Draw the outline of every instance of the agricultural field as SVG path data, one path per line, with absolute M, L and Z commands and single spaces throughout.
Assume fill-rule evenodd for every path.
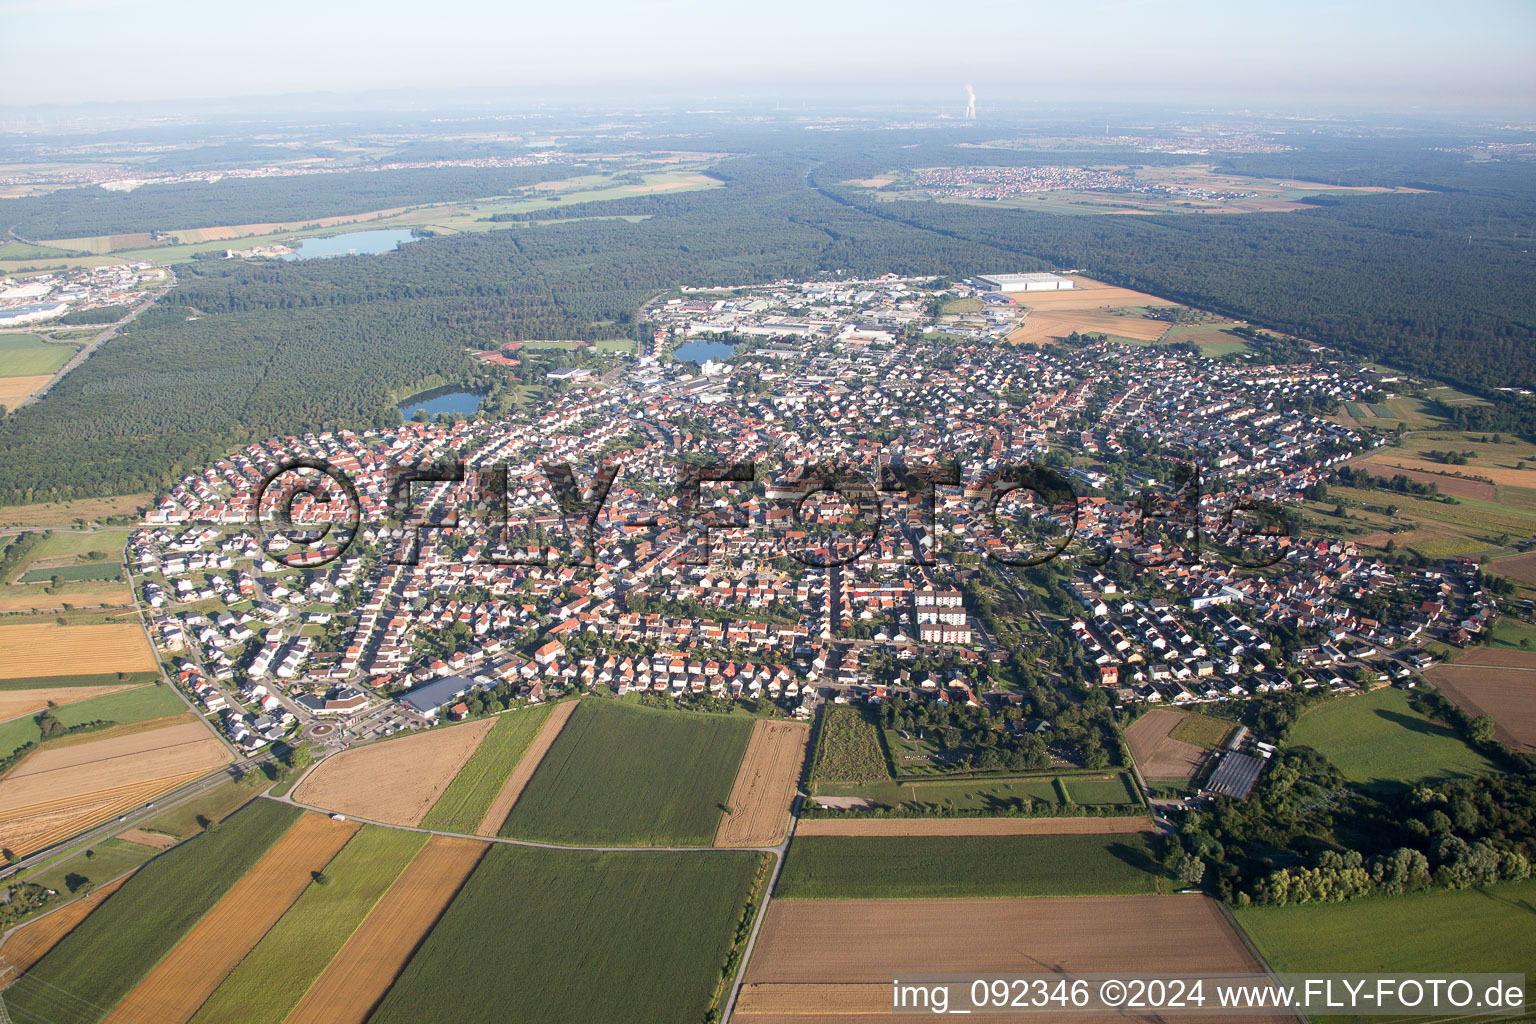
M 1482 889 L 1438 890 L 1405 895 L 1275 907 L 1255 906 L 1233 910 L 1238 922 L 1274 969 L 1283 972 L 1453 973 L 1458 972 L 1494 972 L 1531 973 L 1531 951 L 1536 948 L 1536 880 L 1503 883 Z
M 52 378 L 52 374 L 35 375 L 0 377 L 0 404 L 9 409 L 17 408 L 40 388 L 47 384 Z
M 550 212 L 568 205 L 663 193 L 694 191 L 721 187 L 722 182 L 703 173 L 704 163 L 674 162 L 637 171 L 624 170 L 593 173 L 533 184 L 511 195 L 491 196 L 465 201 L 392 208 L 295 222 L 190 227 L 167 232 L 174 240 L 173 244 L 155 244 L 149 235 L 106 235 L 52 240 L 57 248 L 97 254 L 114 253 L 115 261 L 145 259 L 172 264 L 191 260 L 199 253 L 259 245 L 292 244 L 304 239 L 367 230 L 419 228 L 442 234 L 522 228 L 539 222 L 495 221 L 495 216 Z
M 1493 559 L 1487 566 L 1490 571 L 1529 585 L 1536 585 L 1536 551 Z
M 141 980 L 107 1018 L 110 1023 L 152 1020 L 166 1024 L 184 1024 L 262 938 L 307 887 L 315 886 L 315 877 L 360 828 L 356 823 L 335 821 L 318 813 L 303 814 L 229 890 Z
M 823 708 L 816 757 L 811 776 L 813 794 L 819 792 L 820 783 L 855 784 L 888 781 L 890 777 L 886 756 L 881 746 L 878 726 L 861 707 L 829 705 Z
M 426 834 L 375 826 L 363 826 L 323 868 L 327 884 L 310 884 L 192 1017 L 193 1024 L 217 1024 L 238 1019 L 244 1024 L 281 1024 L 366 917 L 427 842 Z
M 287 1019 L 287 1024 L 363 1024 L 478 864 L 489 844 L 470 840 L 433 836 L 383 895 L 300 1000 Z
M 480 830 L 487 813 L 527 749 L 549 716 L 550 706 L 543 705 L 532 708 L 503 714 L 495 718 L 494 724 L 469 759 L 421 822 L 423 828 L 469 834 Z
M 1489 652 L 1471 651 L 1455 664 L 1436 666 L 1425 675 L 1443 694 L 1472 716 L 1486 715 L 1494 721 L 1496 738 L 1513 748 L 1536 747 L 1536 653 L 1509 651 Z
M 1237 728 L 1232 722 L 1196 713 L 1184 713 L 1179 722 L 1171 729 L 1170 736 L 1175 740 L 1207 749 L 1219 749 Z
M 417 826 L 458 775 L 495 722 L 489 718 L 472 722 L 403 736 L 341 751 L 314 768 L 292 795 L 300 803 L 388 824 Z
M 32 969 L 4 993 L 12 1014 L 24 1020 L 46 1019 L 54 1024 L 94 1024 L 105 1017 L 285 834 L 303 812 L 293 806 L 259 799 L 229 818 L 217 832 L 206 832 L 147 864 L 54 946 Z
M 58 371 L 78 350 L 77 346 L 47 341 L 37 336 L 21 334 L 0 334 L 0 378 L 50 376 Z
M 1196 775 L 1207 755 L 1207 748 L 1175 738 L 1172 734 L 1185 718 L 1185 713 L 1170 709 L 1156 708 L 1146 712 L 1125 730 L 1126 738 L 1139 768 L 1146 779 L 1191 781 Z
M 515 805 L 533 774 L 579 704 L 573 700 L 557 704 L 543 722 L 537 734 L 517 762 L 475 830 L 477 834 L 492 836 L 498 835 L 511 810 Z
M 723 816 L 715 840 L 716 847 L 774 846 L 783 841 L 790 824 L 790 813 L 804 766 L 810 731 L 808 723 L 759 720 L 755 725 L 728 801 L 730 812 Z
M 503 836 L 569 845 L 620 845 L 711 846 L 752 730 L 752 722 L 740 717 L 661 711 L 599 699 L 583 700 L 549 751 L 545 754 L 501 830 Z
M 905 808 L 919 814 L 943 815 L 957 812 L 978 815 L 1001 815 L 1038 813 L 1043 808 L 1062 807 L 1072 803 L 1087 805 L 1139 805 L 1142 801 L 1125 772 L 1096 773 L 1098 774 L 1002 776 L 975 779 L 887 780 L 881 783 L 858 785 L 820 785 L 815 801 L 826 806 Z
M 627 1024 L 671 1024 L 704 1020 L 726 979 L 723 973 L 764 856 L 746 852 L 681 853 L 616 853 L 572 852 L 494 845 L 369 1020 L 373 1024 L 449 1019 L 459 1024 L 500 1024 L 505 1021 L 538 1021 L 547 1024 L 623 1021 Z
M 72 674 L 151 671 L 159 666 L 141 626 L 135 622 L 122 624 L 58 626 L 54 623 L 0 626 L 0 679 Z
M 154 496 L 142 493 L 138 494 L 0 507 L 0 528 L 45 528 L 70 526 L 79 518 L 94 523 L 112 516 L 131 515 L 136 517 L 150 506 Z
M 1215 902 L 1201 895 L 1030 900 L 990 899 L 771 901 L 733 1018 L 745 1024 L 782 1024 L 802 1020 L 871 1024 L 890 1019 L 891 979 L 915 973 L 969 976 L 1008 975 L 1040 970 L 1074 973 L 1175 974 L 1182 971 L 1245 973 L 1259 968 Z M 1044 1020 L 1050 1015 L 1008 1016 L 1000 1020 Z M 920 941 L 897 940 L 920 935 Z
M 134 686 L 95 688 L 37 688 L 18 690 L 0 690 L 0 707 L 19 694 L 30 704 L 44 703 L 37 713 L 26 713 L 0 724 L 0 758 L 11 754 L 29 742 L 51 748 L 105 740 L 126 734 L 129 726 L 140 726 L 135 732 L 190 720 L 187 706 L 169 685 L 141 684 Z M 40 724 L 44 710 L 63 729 L 78 728 L 82 731 L 44 740 Z M 107 691 L 77 701 L 59 702 L 60 706 L 49 709 L 50 693 L 79 693 L 82 689 Z
M 1389 787 L 1450 778 L 1470 778 L 1494 772 L 1494 766 L 1450 729 L 1429 719 L 1411 707 L 1407 691 L 1385 686 L 1367 694 L 1340 698 L 1307 711 L 1292 729 L 1290 745 L 1312 747 L 1326 756 L 1348 780 L 1372 787 Z
M 968 836 L 1122 834 L 1153 831 L 1153 822 L 1149 816 L 1087 817 L 985 817 L 884 818 L 853 817 L 803 818 L 796 823 L 795 838 L 819 836 L 887 837 L 920 836 Z
M 774 896 L 785 899 L 877 899 L 1128 895 L 1161 892 L 1168 884 L 1153 853 L 1153 837 L 1141 832 L 1116 835 L 917 836 L 901 838 L 819 836 L 793 839 Z
M 228 764 L 233 756 L 204 723 L 190 715 L 157 720 L 166 723 L 155 728 L 125 727 L 126 733 L 102 738 L 86 734 L 61 745 L 58 741 L 28 755 L 0 780 L 0 833 L 6 836 L 6 847 L 19 856 L 38 850 Z
M 0 958 L 20 973 L 25 973 L 62 939 L 128 880 L 125 878 L 104 886 L 18 929 L 0 947 Z
M 14 719 L 45 709 L 52 705 L 58 708 L 128 689 L 132 683 L 96 686 L 72 686 L 0 690 L 0 723 L 7 723 Z M 0 728 L 0 757 L 9 750 L 3 728 Z

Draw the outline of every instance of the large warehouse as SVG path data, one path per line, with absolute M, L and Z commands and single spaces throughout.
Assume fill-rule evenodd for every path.
M 998 274 L 979 276 L 975 279 L 983 286 L 999 292 L 1018 292 L 1067 290 L 1073 288 L 1074 282 L 1070 279 L 1048 273 L 1023 273 L 1019 274 Z

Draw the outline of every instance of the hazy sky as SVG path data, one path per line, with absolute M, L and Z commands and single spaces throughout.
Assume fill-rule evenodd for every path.
M 962 83 L 974 81 L 984 117 L 988 101 L 1198 99 L 1271 105 L 1468 106 L 1521 111 L 1536 99 L 1536 0 L 1363 0 L 1359 2 L 1216 0 L 1023 0 L 962 4 L 900 0 L 778 0 L 760 5 L 672 0 L 511 3 L 500 0 L 334 2 L 330 0 L 169 0 L 143 5 L 114 0 L 0 0 L 5 76 L 0 105 L 429 87 L 506 86 L 536 97 L 742 96 L 869 95 L 960 97 Z

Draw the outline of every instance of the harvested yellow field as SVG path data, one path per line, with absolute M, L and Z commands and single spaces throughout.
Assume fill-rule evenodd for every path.
M 1111 285 L 1090 278 L 1069 275 L 1075 283 L 1075 288 L 1061 291 L 1019 292 L 1009 294 L 1022 306 L 1044 311 L 1089 310 L 1143 306 L 1178 306 L 1178 303 L 1134 290 Z
M 796 836 L 850 836 L 873 837 L 1050 835 L 1086 834 L 1123 834 L 1152 831 L 1154 826 L 1150 816 L 1088 817 L 900 818 L 821 818 L 803 819 L 796 825 Z
M 61 706 L 131 688 L 133 684 L 118 685 L 22 689 L 18 690 L 0 690 L 0 723 L 48 708 L 50 703 Z
M 70 526 L 76 518 L 97 520 L 110 515 L 135 513 L 145 510 L 153 497 L 147 493 L 113 497 L 77 499 L 73 501 L 10 506 L 0 510 L 0 526 L 7 527 L 21 526 L 29 527 Z
M 298 803 L 388 824 L 417 826 L 496 722 L 487 718 L 474 722 L 410 735 L 343 751 L 322 763 L 309 774 L 293 795 Z
M 498 835 L 501 827 L 544 756 L 553 744 L 580 701 L 568 701 L 555 706 L 497 795 L 481 821 L 476 833 L 491 836 Z
M 115 838 L 160 850 L 168 849 L 178 844 L 181 840 L 177 837 L 165 833 L 153 832 L 135 828 L 120 834 Z
M 1475 461 L 1468 465 L 1454 466 L 1431 460 L 1418 458 L 1406 454 L 1380 453 L 1365 461 L 1378 466 L 1394 466 L 1436 475 L 1458 473 L 1465 477 L 1482 477 L 1498 485 L 1536 488 L 1536 469 L 1521 469 L 1481 465 Z
M 287 1018 L 286 1024 L 363 1024 L 427 934 L 480 861 L 489 844 L 435 835 L 431 838 L 351 936 Z
M 1082 334 L 1104 334 L 1150 342 L 1159 340 L 1167 331 L 1169 326 L 1166 322 L 1134 316 L 1121 316 L 1102 312 L 1080 311 L 1043 311 L 1035 310 L 1028 313 L 1023 325 L 1009 334 L 1007 340 L 1014 344 L 1040 344 L 1056 339 L 1064 339 L 1074 332 Z
M 124 884 L 131 875 L 102 886 L 87 895 L 19 928 L 0 948 L 0 957 L 15 968 L 15 976 L 26 972 L 109 896 Z
M 790 813 L 804 763 L 810 735 L 810 723 L 760 720 L 756 722 L 729 799 L 731 813 L 723 815 L 714 844 L 718 847 L 752 847 L 773 846 L 783 841 L 790 822 Z
M 3 592 L 7 596 L 0 596 L 0 612 L 25 611 L 60 611 L 66 604 L 73 608 L 83 608 L 125 606 L 132 604 L 132 592 L 125 586 L 112 589 L 95 589 L 61 593 L 50 595 L 38 590 L 10 588 Z
M 1132 896 L 1096 898 L 772 901 L 769 905 L 733 1018 L 747 1024 L 873 1024 L 891 1019 L 891 979 L 915 973 L 981 977 L 1039 973 L 1169 974 L 1178 972 L 1255 973 L 1260 969 L 1215 902 L 1202 896 Z M 1040 1022 L 1050 1015 L 1007 1015 L 987 1019 Z M 1085 1021 L 1163 1018 L 1075 1016 L 1070 1020 Z M 918 944 L 892 940 L 898 936 L 921 936 Z
M 290 906 L 362 825 L 355 822 L 337 822 L 321 814 L 304 814 L 274 845 L 250 871 L 242 877 L 105 1019 L 108 1024 L 138 1024 L 149 1020 L 160 1024 L 184 1024 Z
M 5 405 L 8 409 L 15 408 L 51 379 L 52 375 L 37 375 L 0 377 L 0 405 Z
M 141 627 L 133 623 L 101 625 L 60 626 L 50 623 L 0 626 L 0 679 L 147 671 L 156 669 L 158 662 Z
M 202 722 L 176 715 L 163 727 L 96 739 L 88 734 L 72 745 L 50 745 L 27 757 L 0 780 L 0 834 L 5 837 L 5 847 L 20 856 L 50 845 L 229 763 L 233 756 Z

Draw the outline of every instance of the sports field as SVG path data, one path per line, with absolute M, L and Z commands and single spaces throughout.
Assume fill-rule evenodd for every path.
M 1407 691 L 1385 686 L 1367 694 L 1340 698 L 1306 712 L 1293 728 L 1290 739 L 1291 746 L 1310 746 L 1322 753 L 1351 781 L 1372 786 L 1393 786 L 1449 778 L 1470 778 L 1494 772 L 1493 764 L 1462 741 L 1449 727 L 1431 721 L 1411 707 Z
M 583 699 L 550 750 L 546 753 L 500 831 L 503 836 L 570 845 L 614 845 L 711 846 L 753 727 L 746 718 L 649 709 L 602 699 Z
M 776 899 L 856 899 L 1126 895 L 1158 892 L 1167 884 L 1153 854 L 1153 840 L 1144 832 L 1116 835 L 1030 835 L 879 838 L 819 836 L 793 839 L 775 891 Z
M 529 1021 L 557 1024 L 622 1021 L 626 1024 L 672 1024 L 701 1021 L 715 1002 L 727 957 L 742 924 L 749 892 L 763 855 L 747 852 L 607 853 L 569 852 L 496 845 L 490 851 L 370 1018 L 371 1024 L 399 1024 L 429 1020 L 477 1024 Z

